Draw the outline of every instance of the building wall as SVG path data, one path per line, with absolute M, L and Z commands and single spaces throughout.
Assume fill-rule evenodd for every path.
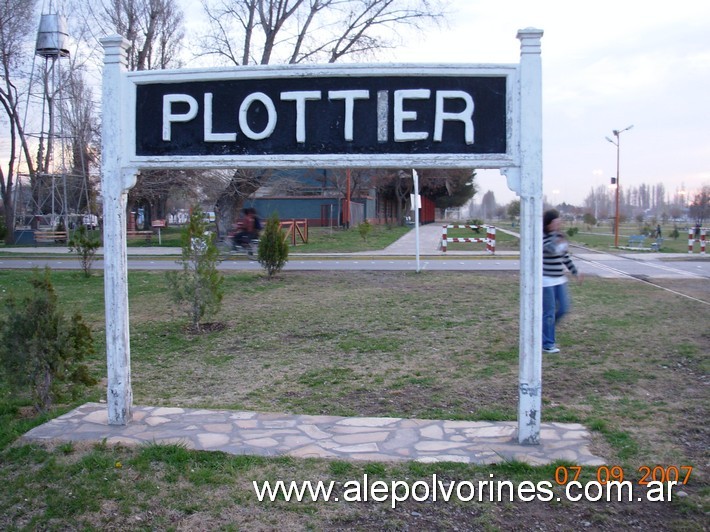
M 243 206 L 256 208 L 259 217 L 265 220 L 275 212 L 281 220 L 295 219 L 308 221 L 309 226 L 315 227 L 326 226 L 341 226 L 342 210 L 344 202 L 340 197 L 307 196 L 305 197 L 262 197 L 246 201 Z M 376 202 L 374 197 L 352 198 L 351 202 L 364 205 L 364 218 L 375 220 L 376 216 Z
M 307 220 L 310 227 L 330 226 L 339 227 L 342 221 L 342 210 L 345 202 L 342 198 L 318 196 L 292 197 L 260 197 L 246 201 L 243 207 L 252 207 L 256 209 L 259 216 L 265 220 L 276 212 L 280 220 Z M 393 201 L 379 199 L 372 196 L 362 198 L 352 198 L 351 202 L 363 205 L 364 211 L 364 218 L 373 223 L 397 223 L 396 216 L 396 208 Z M 435 202 L 428 198 L 422 196 L 422 206 L 420 210 L 420 223 L 426 224 L 435 222 Z
M 309 225 L 317 227 L 323 225 L 328 226 L 331 222 L 335 226 L 339 225 L 340 205 L 340 199 L 320 196 L 311 197 L 278 197 L 258 198 L 245 202 L 244 206 L 255 208 L 259 216 L 264 220 L 276 213 L 280 220 L 288 220 L 292 219 L 307 220 Z
M 435 202 L 429 198 L 425 197 L 421 197 L 421 207 L 419 215 L 421 224 L 426 224 L 435 222 Z

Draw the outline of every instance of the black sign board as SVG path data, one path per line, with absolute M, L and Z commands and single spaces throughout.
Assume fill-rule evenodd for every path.
M 505 154 L 507 149 L 506 110 L 507 106 L 506 77 L 502 75 L 465 76 L 404 75 L 360 76 L 255 78 L 145 83 L 136 85 L 135 155 L 142 157 L 198 156 L 295 156 L 351 154 L 363 156 L 381 154 L 462 154 Z

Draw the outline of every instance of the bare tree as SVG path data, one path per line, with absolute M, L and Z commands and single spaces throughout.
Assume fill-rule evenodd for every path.
M 152 219 L 165 219 L 167 215 L 167 202 L 172 196 L 179 195 L 189 199 L 191 203 L 195 203 L 199 198 L 203 177 L 203 173 L 193 170 L 156 169 L 146 173 L 145 177 L 137 179 L 136 185 L 131 190 L 129 196 L 129 213 L 142 208 L 145 214 L 144 219 L 145 227 L 141 229 L 149 229 Z
M 481 203 L 481 212 L 480 214 L 483 220 L 488 220 L 492 219 L 497 207 L 497 205 L 494 192 L 489 190 L 483 195 Z
M 116 33 L 126 38 L 130 44 L 127 52 L 128 69 L 135 71 L 175 68 L 182 66 L 180 58 L 180 48 L 184 33 L 184 16 L 178 5 L 177 0 L 98 0 L 94 2 L 80 2 L 76 7 L 83 13 L 84 29 L 96 42 L 100 36 L 112 33 Z M 196 172 L 172 172 L 159 170 L 142 172 L 138 177 L 136 186 L 129 192 L 127 207 L 128 214 L 140 207 L 146 209 L 146 221 L 150 222 L 152 217 L 165 217 L 165 202 L 170 195 L 195 185 Z
M 218 196 L 215 201 L 215 209 L 217 220 L 217 225 L 220 236 L 223 236 L 228 233 L 237 217 L 239 212 L 245 200 L 256 192 L 273 174 L 273 169 L 238 169 L 224 174 L 226 178 L 226 185 Z
M 376 175 L 375 183 L 379 193 L 391 203 L 394 204 L 394 218 L 397 224 L 404 225 L 404 211 L 411 195 L 414 191 L 412 174 L 410 171 L 398 170 L 380 170 Z
M 65 96 L 61 103 L 61 109 L 63 122 L 71 141 L 70 158 L 71 172 L 73 179 L 77 182 L 73 188 L 76 192 L 76 197 L 71 198 L 71 204 L 76 206 L 77 210 L 98 214 L 98 209 L 96 204 L 97 188 L 96 180 L 92 178 L 92 169 L 97 166 L 99 155 L 99 125 L 96 112 L 93 93 L 87 81 L 83 70 L 75 65 L 69 71 L 65 87 Z
M 380 50 L 393 47 L 400 41 L 399 31 L 405 27 L 420 30 L 443 17 L 442 3 L 438 0 L 202 0 L 209 23 L 209 29 L 201 38 L 201 54 L 214 56 L 227 63 L 236 65 L 267 64 L 274 62 L 298 63 L 306 61 L 335 62 L 344 57 L 373 56 Z
M 594 216 L 596 220 L 608 218 L 613 211 L 613 207 L 609 190 L 606 185 L 600 185 L 595 188 L 592 188 L 584 201 L 585 210 Z
M 95 40 L 109 33 L 116 33 L 126 38 L 130 44 L 128 51 L 128 69 L 137 71 L 169 68 L 182 66 L 179 55 L 184 34 L 184 26 L 183 13 L 180 9 L 176 0 L 97 0 L 92 2 L 80 2 L 76 7 L 82 10 L 86 26 Z
M 469 169 L 416 169 L 419 176 L 419 190 L 421 195 L 435 201 L 436 207 L 441 209 L 462 206 L 477 193 L 478 187 L 475 181 L 475 170 Z M 404 219 L 403 213 L 410 196 L 414 191 L 411 171 L 399 171 L 382 171 L 378 174 L 377 185 L 381 193 L 395 201 L 397 223 L 404 224 Z
M 27 35 L 33 35 L 36 4 L 36 0 L 5 0 L 0 11 L 0 103 L 4 111 L 9 141 L 7 151 L 2 154 L 2 159 L 7 161 L 4 166 L 0 166 L 0 190 L 4 211 L 4 224 L 7 230 L 5 240 L 9 244 L 14 243 L 15 213 L 14 196 L 17 183 L 21 155 L 30 175 L 35 173 L 23 124 L 23 115 L 20 108 L 20 91 L 17 86 L 29 78 L 28 72 L 24 71 L 30 51 L 28 44 Z
M 284 176 L 275 181 L 270 181 L 265 184 L 269 189 L 270 195 L 277 196 L 301 196 L 307 194 L 309 190 L 308 186 L 301 180 L 292 176 Z
M 3 4 L 5 9 L 0 13 L 0 29 L 3 52 L 3 87 L 0 94 L 10 127 L 7 129 L 9 140 L 8 172 L 2 171 L 3 191 L 8 242 L 13 239 L 16 210 L 13 200 L 19 172 L 29 176 L 34 202 L 33 212 L 40 213 L 42 208 L 39 201 L 40 189 L 46 186 L 46 175 L 53 172 L 53 165 L 59 160 L 66 180 L 61 194 L 65 203 L 82 210 L 95 202 L 95 191 L 90 178 L 90 168 L 97 158 L 98 125 L 94 112 L 93 95 L 86 80 L 82 62 L 76 53 L 65 55 L 62 51 L 45 55 L 43 63 L 37 65 L 31 60 L 37 20 L 36 0 L 14 0 Z M 31 146 L 29 138 L 34 134 L 25 131 L 24 119 L 33 120 L 30 98 L 20 100 L 20 86 L 30 93 L 35 83 L 42 83 L 43 109 L 49 114 L 43 122 L 38 143 Z M 62 146 L 61 153 L 55 153 L 57 138 Z M 29 65 L 36 66 L 34 74 Z M 34 158 L 30 150 L 36 150 Z
M 478 187 L 475 181 L 475 170 L 469 169 L 422 169 L 418 171 L 420 178 L 420 193 L 434 200 L 437 208 L 442 209 L 462 206 L 478 193 Z
M 395 45 L 401 29 L 406 28 L 420 29 L 443 18 L 443 10 L 439 0 L 201 0 L 208 19 L 209 30 L 200 37 L 200 56 L 213 56 L 220 62 L 231 65 L 266 64 L 274 62 L 295 63 L 319 61 L 333 63 L 345 57 L 371 57 L 381 50 Z M 243 177 L 255 173 L 237 170 L 223 197 L 219 198 L 217 211 L 223 213 L 236 212 L 244 199 L 262 184 Z M 351 181 L 351 187 L 356 186 L 356 181 Z M 232 201 L 231 209 L 226 207 Z
M 689 208 L 689 216 L 694 219 L 698 225 L 702 226 L 706 220 L 710 218 L 710 185 L 705 185 L 695 196 Z
M 404 217 L 403 213 L 407 200 L 414 191 L 412 174 L 404 171 L 398 171 L 392 175 L 393 179 L 393 188 L 396 199 L 396 219 L 398 224 L 403 225 L 404 223 Z

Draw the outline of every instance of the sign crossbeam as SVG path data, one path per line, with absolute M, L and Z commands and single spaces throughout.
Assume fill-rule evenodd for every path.
M 518 165 L 515 159 L 518 130 L 506 120 L 516 105 L 517 66 L 486 68 L 438 68 L 420 65 L 390 65 L 366 76 L 364 69 L 350 67 L 310 68 L 287 66 L 221 72 L 225 77 L 220 79 L 210 70 L 185 74 L 174 71 L 168 83 L 165 77 L 127 75 L 124 82 L 136 116 L 130 116 L 126 160 L 139 167 L 229 166 L 332 167 L 345 165 L 364 168 L 373 166 L 397 168 L 416 166 L 460 167 L 474 163 L 479 168 L 498 168 Z

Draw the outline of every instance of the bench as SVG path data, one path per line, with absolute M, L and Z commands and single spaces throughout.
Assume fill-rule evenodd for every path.
M 651 244 L 651 250 L 654 251 L 659 251 L 662 246 L 663 242 L 663 238 L 659 237 L 655 239 L 657 240 Z
M 35 243 L 67 243 L 67 231 L 52 231 L 38 230 L 34 232 L 34 237 Z
M 645 243 L 646 237 L 642 235 L 632 235 L 628 237 L 628 246 L 631 248 L 643 248 Z
M 153 232 L 149 230 L 150 231 L 139 231 L 136 230 L 132 231 L 127 231 L 126 233 L 127 239 L 136 238 L 141 238 L 148 242 L 152 241 Z

